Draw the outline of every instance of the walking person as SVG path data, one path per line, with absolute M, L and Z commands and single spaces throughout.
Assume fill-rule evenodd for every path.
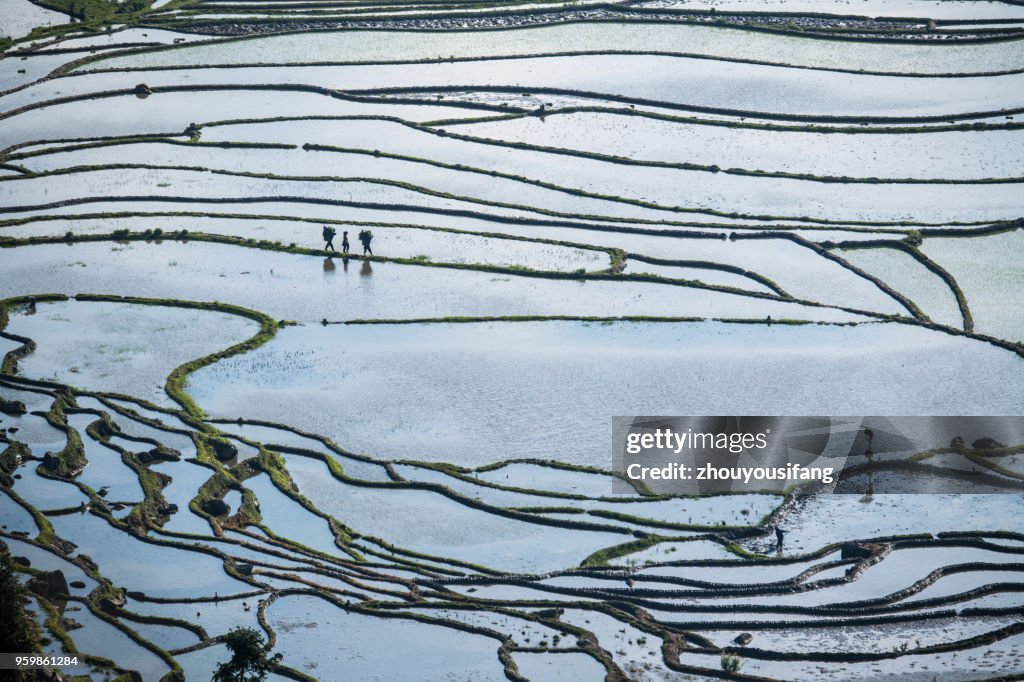
M 343 234 L 342 246 L 342 250 L 343 254 L 349 254 L 350 245 L 348 237 L 348 231 L 344 231 Z
M 337 252 L 333 244 L 333 239 L 337 231 L 327 225 L 323 226 L 322 236 L 325 242 L 325 250 L 329 249 L 332 251 Z
M 362 243 L 364 256 L 368 254 L 372 256 L 373 254 L 371 247 L 371 243 L 373 238 L 372 232 L 368 230 L 362 230 L 358 236 L 361 243 Z

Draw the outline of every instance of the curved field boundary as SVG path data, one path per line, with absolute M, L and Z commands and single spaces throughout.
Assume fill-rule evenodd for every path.
M 736 167 L 724 168 L 717 165 L 646 160 L 568 148 L 556 147 L 455 133 L 440 129 L 437 124 L 422 124 L 387 116 L 340 116 L 327 119 L 291 119 L 296 120 L 368 120 L 394 123 L 422 133 L 469 143 L 547 154 L 562 155 L 627 166 L 659 168 L 749 177 L 805 181 L 829 184 L 918 185 L 969 185 L 1024 184 L 1024 177 L 948 178 L 874 177 L 826 175 L 745 169 Z M 270 149 L 293 150 L 300 148 L 297 144 L 247 141 L 203 141 L 198 137 L 204 127 L 234 125 L 253 125 L 258 122 L 231 124 L 221 122 L 213 124 L 192 124 L 192 139 L 178 139 L 180 134 L 112 137 L 22 152 L 9 148 L 2 153 L 2 159 L 10 162 L 81 150 L 133 144 L 164 144 L 203 149 Z M 533 184 L 558 191 L 572 189 L 519 175 L 457 163 L 361 147 L 344 147 L 306 142 L 300 149 L 307 151 L 364 155 L 429 165 L 440 168 L 480 174 Z M 43 176 L 60 170 L 37 172 L 8 163 L 4 166 L 28 176 Z M 594 195 L 613 201 L 623 198 L 607 195 Z M 264 122 L 277 122 L 281 119 L 269 119 Z
M 938 277 L 947 285 L 954 296 L 961 314 L 964 332 L 973 332 L 974 328 L 973 318 L 966 297 L 953 276 L 946 270 L 929 258 L 916 246 L 901 240 L 885 240 L 880 242 L 866 241 L 861 243 L 856 241 L 844 242 L 841 248 L 848 249 L 893 248 L 909 255 Z M 971 236 L 981 236 L 1008 231 L 1004 227 L 1000 228 L 970 235 Z M 968 238 L 968 235 L 955 235 Z
M 588 22 L 627 23 L 631 21 L 689 24 L 826 40 L 885 43 L 903 43 L 925 39 L 932 43 L 955 42 L 959 44 L 998 42 L 1018 39 L 1019 31 L 987 30 L 981 34 L 969 31 L 941 32 L 927 27 L 927 20 L 918 18 L 888 18 L 877 20 L 861 16 L 806 12 L 795 14 L 768 12 L 718 12 L 707 10 L 625 8 L 620 4 L 595 3 L 580 9 L 556 10 L 545 8 L 467 12 L 426 13 L 414 15 L 387 14 L 363 15 L 351 19 L 343 15 L 317 17 L 276 17 L 260 18 L 242 15 L 238 20 L 150 15 L 141 25 L 157 28 L 186 28 L 193 33 L 233 35 L 290 31 L 330 31 L 347 28 L 360 29 L 406 28 L 410 30 L 483 29 L 503 27 L 510 29 L 536 25 Z M 819 27 L 797 31 L 790 25 L 795 18 L 818 20 Z M 830 24 L 844 22 L 845 28 Z M 466 27 L 465 22 L 472 22 L 476 26 Z M 848 25 L 860 21 L 859 27 Z
M 210 62 L 198 64 L 179 64 L 127 67 L 101 67 L 104 61 L 140 55 L 185 49 L 190 46 L 222 45 L 263 38 L 307 33 L 287 31 L 279 33 L 234 37 L 175 45 L 155 44 L 124 47 L 134 48 L 87 56 L 59 66 L 37 82 L 67 75 L 184 70 L 213 68 L 222 69 L 251 68 L 290 68 L 294 67 L 404 65 L 504 61 L 550 57 L 583 56 L 647 56 L 670 57 L 731 63 L 872 76 L 911 78 L 949 78 L 1006 76 L 1024 73 L 1024 68 L 989 71 L 974 71 L 935 73 L 849 69 L 838 67 L 816 66 L 688 52 L 660 50 L 630 50 L 600 49 L 541 52 L 527 52 L 511 55 L 460 56 L 412 59 L 370 60 L 316 60 L 297 62 L 256 61 L 243 63 L 231 62 Z M 355 28 L 338 32 L 355 32 Z M 98 68 L 82 68 L 95 64 Z M 518 30 L 544 27 L 532 26 Z
M 634 218 L 572 213 L 539 207 L 455 194 L 404 181 L 368 176 L 300 176 L 210 168 L 203 166 L 122 163 L 68 167 L 25 176 L 0 177 L 0 183 L 111 170 L 153 170 L 180 171 L 288 182 L 359 183 L 376 184 L 410 191 L 418 194 L 484 206 L 521 211 L 554 218 L 574 220 L 590 220 L 608 223 L 677 225 L 690 225 L 669 219 Z M 785 216 L 737 213 L 716 209 L 664 205 L 642 200 L 603 194 L 510 175 L 515 181 L 582 198 L 605 201 L 674 214 L 695 214 L 734 219 L 771 222 L 780 221 L 843 228 L 847 226 L 861 226 L 882 228 L 899 227 L 920 227 L 958 225 L 991 225 L 995 223 L 1009 224 L 1014 219 L 947 223 L 895 221 L 844 220 L 803 216 Z M 492 215 L 463 209 L 450 209 L 389 203 L 374 203 L 303 196 L 249 197 L 186 197 L 178 195 L 145 195 L 133 196 L 115 195 L 95 197 L 77 197 L 48 203 L 0 207 L 0 214 L 43 210 L 92 203 L 109 202 L 215 203 L 292 202 L 338 205 L 401 211 L 433 212 L 472 217 Z M 498 171 L 479 170 L 481 174 L 498 176 Z
M 1024 358 L 1024 346 L 1010 341 L 935 323 L 927 319 L 896 316 L 842 306 L 824 304 L 814 301 L 798 299 L 786 299 L 770 294 L 710 284 L 693 280 L 680 280 L 650 275 L 631 275 L 623 273 L 573 273 L 542 271 L 483 265 L 455 263 L 426 262 L 416 259 L 401 259 L 370 257 L 370 261 L 393 262 L 401 264 L 492 272 L 501 274 L 552 279 L 579 280 L 637 281 L 690 287 L 771 300 L 782 300 L 812 307 L 833 309 L 882 321 L 916 325 L 931 330 L 982 341 L 1010 351 Z M 332 255 L 321 250 L 281 246 L 271 243 L 262 243 L 217 235 L 179 233 L 158 236 L 144 233 L 136 236 L 126 235 L 137 241 L 168 239 L 220 242 L 249 248 L 319 256 Z M 13 248 L 33 244 L 102 241 L 123 241 L 127 236 L 111 234 L 20 239 L 0 239 L 0 248 Z M 810 322 L 797 320 L 750 320 L 722 320 L 748 323 L 797 324 Z M 800 242 L 803 238 L 787 233 L 748 236 L 750 238 L 784 238 Z M 463 318 L 442 318 L 437 320 L 418 320 L 447 322 L 458 321 Z M 397 322 L 385 320 L 352 321 L 363 323 Z M 819 248 L 812 242 L 807 242 L 812 249 Z M 645 318 L 640 319 L 677 319 L 673 318 Z
M 343 100 L 365 102 L 383 101 L 394 104 L 411 103 L 419 105 L 450 106 L 450 103 L 412 98 L 393 97 L 397 95 L 474 92 L 509 94 L 521 94 L 526 88 L 533 94 L 553 95 L 645 106 L 662 109 L 736 118 L 748 118 L 801 123 L 881 124 L 945 123 L 979 119 L 1001 118 L 1024 113 L 1024 107 L 1003 108 L 998 110 L 918 116 L 848 116 L 793 114 L 754 111 L 693 105 L 604 93 L 563 88 L 487 85 L 437 85 L 339 90 L 316 85 L 296 83 L 280 84 L 225 84 L 168 85 L 147 87 L 146 95 L 157 93 L 247 90 L 260 91 L 304 92 L 324 95 Z M 139 96 L 139 91 L 135 87 L 76 94 L 23 105 L 0 113 L 0 120 L 28 111 L 64 103 L 128 95 Z M 473 102 L 462 102 L 459 106 L 466 108 L 508 113 L 509 107 Z M 91 75 L 74 73 L 61 78 L 77 78 Z
M 37 302 L 64 301 L 71 299 L 86 302 L 109 302 L 142 305 L 165 306 L 214 311 L 244 317 L 260 324 L 260 331 L 250 339 L 223 350 L 186 363 L 174 369 L 168 377 L 165 386 L 166 393 L 181 406 L 186 414 L 194 418 L 201 419 L 205 416 L 183 389 L 188 374 L 217 361 L 256 348 L 272 338 L 280 326 L 278 322 L 266 315 L 257 311 L 230 304 L 215 302 L 201 302 L 82 293 L 72 297 L 55 294 L 44 294 L 33 296 L 22 296 L 0 300 L 0 308 L 3 312 L 0 322 L 0 332 L 9 337 L 3 330 L 7 323 L 6 308 L 11 305 L 19 305 L 33 300 Z M 15 373 L 17 367 L 10 364 L 18 357 L 23 357 L 34 348 L 34 343 L 29 339 L 23 348 L 8 353 L 4 359 L 2 375 Z

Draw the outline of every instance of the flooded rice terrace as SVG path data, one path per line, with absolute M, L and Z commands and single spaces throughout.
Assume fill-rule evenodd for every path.
M 1024 443 L 942 448 L 918 455 L 929 475 L 982 471 L 988 495 L 747 493 L 690 497 L 613 490 L 610 416 L 630 414 L 1022 415 L 1024 402 L 1024 4 L 1010 0 L 712 0 L 365 2 L 361 0 L 0 0 L 0 548 L 28 593 L 26 608 L 39 652 L 78 654 L 64 680 L 208 680 L 230 659 L 240 627 L 256 633 L 270 679 L 435 681 L 1003 680 L 1024 678 Z

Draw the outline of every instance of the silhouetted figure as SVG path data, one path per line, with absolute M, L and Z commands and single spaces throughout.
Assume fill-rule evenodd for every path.
M 348 231 L 344 231 L 343 234 L 342 247 L 342 251 L 345 255 L 349 253 L 350 245 L 348 237 Z
M 373 238 L 372 232 L 368 230 L 362 230 L 358 236 L 361 243 L 362 243 L 364 256 L 368 254 L 372 256 L 373 254 L 371 247 L 371 243 Z
M 864 433 L 867 443 L 867 447 L 865 453 L 868 462 L 871 462 L 873 460 L 873 456 L 872 443 L 874 435 L 872 429 L 865 429 Z
M 35 315 L 37 311 L 37 306 L 35 297 L 29 297 L 27 306 L 26 315 Z
M 333 244 L 333 239 L 336 234 L 336 230 L 330 227 L 325 225 L 323 228 L 322 235 L 325 242 L 325 250 L 329 249 L 336 252 L 336 250 Z
M 785 531 L 779 527 L 776 527 L 775 532 L 777 540 L 777 551 L 780 555 L 782 553 Z

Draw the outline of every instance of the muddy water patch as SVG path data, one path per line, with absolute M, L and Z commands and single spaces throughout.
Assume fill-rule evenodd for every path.
M 637 675 L 641 679 L 674 680 L 680 677 L 664 667 L 661 658 L 661 638 L 649 634 L 600 612 L 579 610 L 567 610 L 562 620 L 592 632 L 597 638 L 600 646 L 611 653 L 615 661 L 629 674 Z M 553 664 L 558 664 L 559 656 L 549 657 Z M 556 677 L 542 677 L 541 679 L 563 679 Z

